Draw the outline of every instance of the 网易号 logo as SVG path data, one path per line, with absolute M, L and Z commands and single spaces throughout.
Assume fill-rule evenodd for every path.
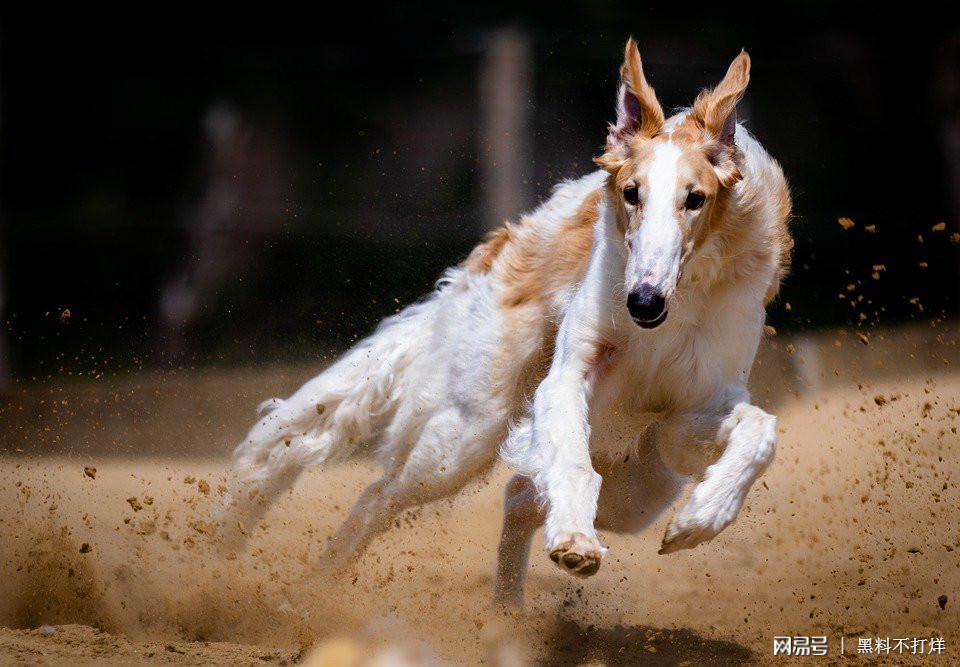
M 827 655 L 828 651 L 827 636 L 778 636 L 774 638 L 774 655 L 801 656 L 818 656 Z

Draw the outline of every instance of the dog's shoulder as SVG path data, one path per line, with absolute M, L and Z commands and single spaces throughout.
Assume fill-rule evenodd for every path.
M 470 272 L 490 275 L 499 284 L 501 305 L 510 308 L 531 304 L 548 305 L 556 294 L 582 279 L 586 272 L 593 245 L 594 227 L 603 205 L 603 186 L 606 176 L 604 172 L 595 172 L 582 178 L 562 182 L 555 187 L 550 198 L 529 214 L 522 216 L 519 223 L 508 222 L 489 233 L 465 260 L 464 267 Z

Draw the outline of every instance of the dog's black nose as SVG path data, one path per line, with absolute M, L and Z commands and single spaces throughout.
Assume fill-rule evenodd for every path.
M 627 308 L 634 321 L 643 328 L 653 328 L 662 323 L 666 318 L 665 299 L 654 287 L 642 283 L 637 289 L 629 293 L 627 299 Z

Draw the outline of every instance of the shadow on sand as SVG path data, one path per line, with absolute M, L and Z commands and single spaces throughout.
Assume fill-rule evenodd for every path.
M 595 663 L 610 665 L 698 665 L 738 665 L 752 663 L 755 659 L 754 652 L 742 645 L 727 641 L 707 639 L 688 629 L 668 629 L 646 626 L 599 628 L 592 626 L 583 627 L 572 621 L 564 620 L 557 623 L 549 640 L 549 651 L 541 664 L 556 665 Z

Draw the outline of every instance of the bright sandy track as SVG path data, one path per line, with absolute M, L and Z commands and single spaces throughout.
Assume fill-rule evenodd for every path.
M 773 339 L 761 357 L 756 397 L 779 413 L 781 440 L 776 463 L 752 492 L 738 521 L 709 545 L 665 557 L 656 554 L 669 514 L 638 537 L 603 536 L 610 551 L 598 575 L 584 582 L 558 572 L 535 543 L 525 612 L 512 617 L 491 618 L 488 608 L 504 481 L 509 473 L 501 468 L 457 498 L 407 514 L 342 580 L 299 580 L 317 559 L 321 544 L 377 470 L 365 459 L 310 473 L 271 511 L 246 552 L 227 560 L 214 555 L 204 520 L 217 499 L 230 438 L 239 437 L 264 389 L 235 377 L 217 389 L 208 381 L 179 380 L 175 390 L 127 384 L 92 395 L 42 393 L 15 395 L 4 407 L 7 424 L 0 466 L 0 626 L 0 651 L 0 664 L 293 664 L 319 645 L 334 656 L 374 655 L 388 645 L 421 663 L 441 662 L 647 664 L 801 664 L 772 658 L 774 635 L 828 635 L 831 657 L 816 664 L 871 662 L 855 655 L 857 637 L 944 637 L 944 656 L 892 655 L 876 664 L 960 664 L 960 435 L 960 376 L 954 370 L 957 348 L 941 332 L 919 332 L 899 339 L 900 334 L 876 335 L 862 351 L 854 339 L 818 338 L 820 387 L 794 393 L 801 341 L 788 353 L 785 340 Z M 116 443 L 161 438 L 168 422 L 173 455 L 135 455 Z M 29 446 L 33 438 L 62 445 L 65 454 L 40 456 Z M 310 373 L 301 369 L 274 381 L 287 390 Z M 189 398 L 190 389 L 220 396 L 197 407 Z M 198 457 L 194 443 L 207 438 L 216 457 Z M 239 417 L 216 413 L 218 400 L 229 404 Z M 116 436 L 109 446 L 92 442 L 107 430 Z M 52 427 L 44 415 L 60 409 Z M 58 626 L 52 633 L 35 629 L 44 624 Z M 95 479 L 84 473 L 84 466 L 96 467 Z M 841 635 L 848 655 L 839 656 Z M 109 457 L 110 446 L 126 453 Z

